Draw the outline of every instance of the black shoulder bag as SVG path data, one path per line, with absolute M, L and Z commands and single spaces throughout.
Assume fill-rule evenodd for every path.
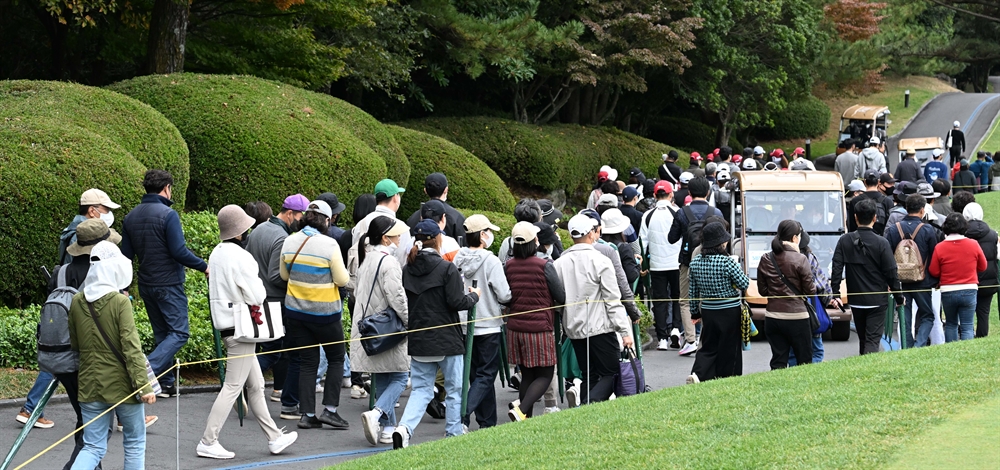
M 815 309 L 811 302 L 808 299 L 803 297 L 802 300 L 809 316 L 810 326 L 810 330 L 814 332 L 820 328 L 820 323 Z M 778 275 L 782 282 L 791 290 L 794 295 L 802 297 L 803 295 L 783 274 L 776 260 L 773 252 L 771 252 L 769 258 L 770 261 L 775 268 Z
M 373 356 L 389 350 L 399 344 L 405 337 L 406 329 L 396 311 L 390 306 L 368 317 L 367 311 L 375 287 L 378 283 L 378 275 L 382 263 L 387 255 L 383 255 L 377 267 L 367 302 L 363 308 L 363 314 L 358 323 L 358 331 L 361 338 L 361 344 L 367 356 Z

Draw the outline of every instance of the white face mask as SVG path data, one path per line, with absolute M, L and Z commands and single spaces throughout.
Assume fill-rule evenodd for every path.
M 490 248 L 493 242 L 495 237 L 494 236 L 490 231 L 488 234 L 488 238 L 483 238 L 484 247 L 482 248 L 486 249 Z
M 772 161 L 776 163 L 777 163 L 781 162 L 781 158 L 779 157 L 772 157 Z
M 110 228 L 114 222 L 115 220 L 113 212 L 109 211 L 108 213 L 101 213 L 100 215 L 100 219 L 105 222 L 108 227 Z

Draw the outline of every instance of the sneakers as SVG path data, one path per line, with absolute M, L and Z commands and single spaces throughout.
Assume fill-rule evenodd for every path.
M 348 389 L 352 388 L 351 378 L 349 377 L 343 377 L 342 380 L 341 384 L 342 388 Z
M 147 415 L 145 418 L 145 428 L 148 428 L 158 420 L 158 416 L 154 415 Z M 123 432 L 123 426 L 120 421 L 117 423 L 116 427 L 119 432 Z
M 369 443 L 373 445 L 377 445 L 379 436 L 379 419 L 383 413 L 377 408 L 362 413 L 361 416 L 364 434 Z
M 352 399 L 357 399 L 366 398 L 370 395 L 365 389 L 359 386 L 355 385 L 351 387 L 351 391 L 350 395 Z
M 299 406 L 289 407 L 282 406 L 281 408 L 279 417 L 282 419 L 291 420 L 299 420 L 302 416 L 298 407 Z
M 543 414 L 548 414 L 555 413 L 561 411 L 561 409 L 557 406 L 552 406 L 550 407 L 545 407 L 543 411 Z
M 670 349 L 680 349 L 680 333 L 678 329 L 674 327 L 670 334 Z
M 323 393 L 325 390 L 325 388 L 323 384 L 321 383 L 317 383 L 315 390 L 316 393 Z
M 275 402 L 279 402 L 281 401 L 281 397 L 282 391 L 280 390 L 273 390 L 269 397 L 271 401 Z
M 211 445 L 206 445 L 200 441 L 197 447 L 197 456 L 202 457 L 216 459 L 231 459 L 235 457 L 235 453 L 228 451 L 218 442 Z
M 296 441 L 298 436 L 297 432 L 284 432 L 284 428 L 281 429 L 281 434 L 277 439 L 268 442 L 268 448 L 271 454 L 279 454 Z
M 378 444 L 393 444 L 393 432 L 383 430 L 379 435 Z
M 519 407 L 519 405 L 515 405 L 511 403 L 509 408 L 508 415 L 512 422 L 517 422 L 526 420 L 527 416 L 523 413 Z
M 519 406 L 520 405 L 520 401 L 519 399 L 515 399 L 515 400 L 509 403 L 508 406 L 509 409 L 514 409 L 514 408 Z
M 409 439 L 409 433 L 407 429 L 403 426 L 397 426 L 394 431 L 392 435 L 392 439 L 393 449 L 400 449 L 408 447 Z
M 687 343 L 680 349 L 679 354 L 681 356 L 688 356 L 696 352 L 698 348 L 697 343 L 691 343 Z
M 700 383 L 700 381 L 698 377 L 695 373 L 691 373 L 687 378 L 686 380 L 686 384 L 690 385 L 691 384 L 695 384 Z
M 520 372 L 517 372 L 509 377 L 508 383 L 511 388 L 515 390 L 519 390 L 521 378 Z
M 349 428 L 349 423 L 341 417 L 340 417 L 338 413 L 324 409 L 323 413 L 317 416 L 318 421 L 322 423 L 333 427 L 336 429 L 345 429 Z
M 167 398 L 174 397 L 178 395 L 177 384 L 173 384 L 175 385 L 161 387 L 161 392 L 156 395 L 159 398 Z
M 666 339 L 660 339 L 657 346 L 657 350 L 665 351 L 669 349 L 668 342 Z
M 297 427 L 303 429 L 313 429 L 322 428 L 323 424 L 316 416 L 301 415 Z
M 569 408 L 575 408 L 580 406 L 579 387 L 578 385 L 573 385 L 573 386 L 565 390 L 565 397 Z
M 36 421 L 33 426 L 34 428 L 47 429 L 54 427 L 54 422 L 43 417 L 39 417 Z M 16 416 L 16 421 L 22 424 L 27 424 L 31 414 L 26 409 L 22 407 L 19 412 Z

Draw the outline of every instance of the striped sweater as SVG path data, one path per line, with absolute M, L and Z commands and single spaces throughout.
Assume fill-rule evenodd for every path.
M 302 231 L 294 233 L 285 239 L 281 252 L 280 275 L 288 284 L 285 300 L 286 313 L 292 318 L 310 322 L 327 323 L 338 321 L 343 309 L 343 304 L 337 287 L 345 286 L 349 280 L 349 275 L 345 266 L 338 243 L 333 239 L 317 231 L 311 227 L 306 227 Z M 291 262 L 295 258 L 294 266 Z

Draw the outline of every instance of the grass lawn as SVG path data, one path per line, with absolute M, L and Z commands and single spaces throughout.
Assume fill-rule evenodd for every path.
M 995 230 L 1000 230 L 1000 192 L 989 192 L 989 193 L 976 194 L 976 201 L 984 208 L 984 220 L 989 226 Z
M 887 468 L 892 470 L 917 469 L 966 468 L 970 469 L 979 468 L 986 469 L 1000 467 L 1000 448 L 995 445 L 1000 439 L 1000 396 L 976 406 L 972 406 L 962 413 L 907 443 L 897 455 L 898 460 Z
M 986 138 L 980 147 L 973 151 L 980 150 L 987 151 L 992 153 L 995 152 L 1000 151 L 1000 119 L 997 119 L 990 130 L 986 135 Z M 994 157 L 995 162 L 996 157 Z
M 895 463 L 896 453 L 924 432 L 976 406 L 1000 397 L 1000 336 L 938 346 L 871 355 L 669 389 L 534 418 L 522 423 L 512 423 L 454 438 L 440 440 L 340 464 L 348 468 L 439 468 L 446 463 L 453 468 L 496 467 L 541 468 L 664 468 L 682 465 L 686 468 L 875 468 Z
M 822 136 L 812 139 L 812 155 L 819 156 L 834 153 L 838 142 L 840 117 L 845 109 L 856 104 L 881 105 L 888 106 L 891 112 L 890 117 L 891 123 L 888 129 L 888 135 L 893 135 L 901 131 L 906 124 L 912 119 L 921 106 L 933 97 L 941 93 L 958 91 L 945 82 L 932 77 L 911 76 L 903 78 L 887 78 L 883 91 L 865 96 L 832 96 L 819 98 L 831 108 L 831 121 L 829 131 Z M 759 143 L 768 151 L 776 147 L 784 148 L 787 152 L 795 147 L 804 146 L 804 139 L 783 141 L 772 141 Z M 907 88 L 911 91 L 909 108 L 904 108 L 904 92 Z

